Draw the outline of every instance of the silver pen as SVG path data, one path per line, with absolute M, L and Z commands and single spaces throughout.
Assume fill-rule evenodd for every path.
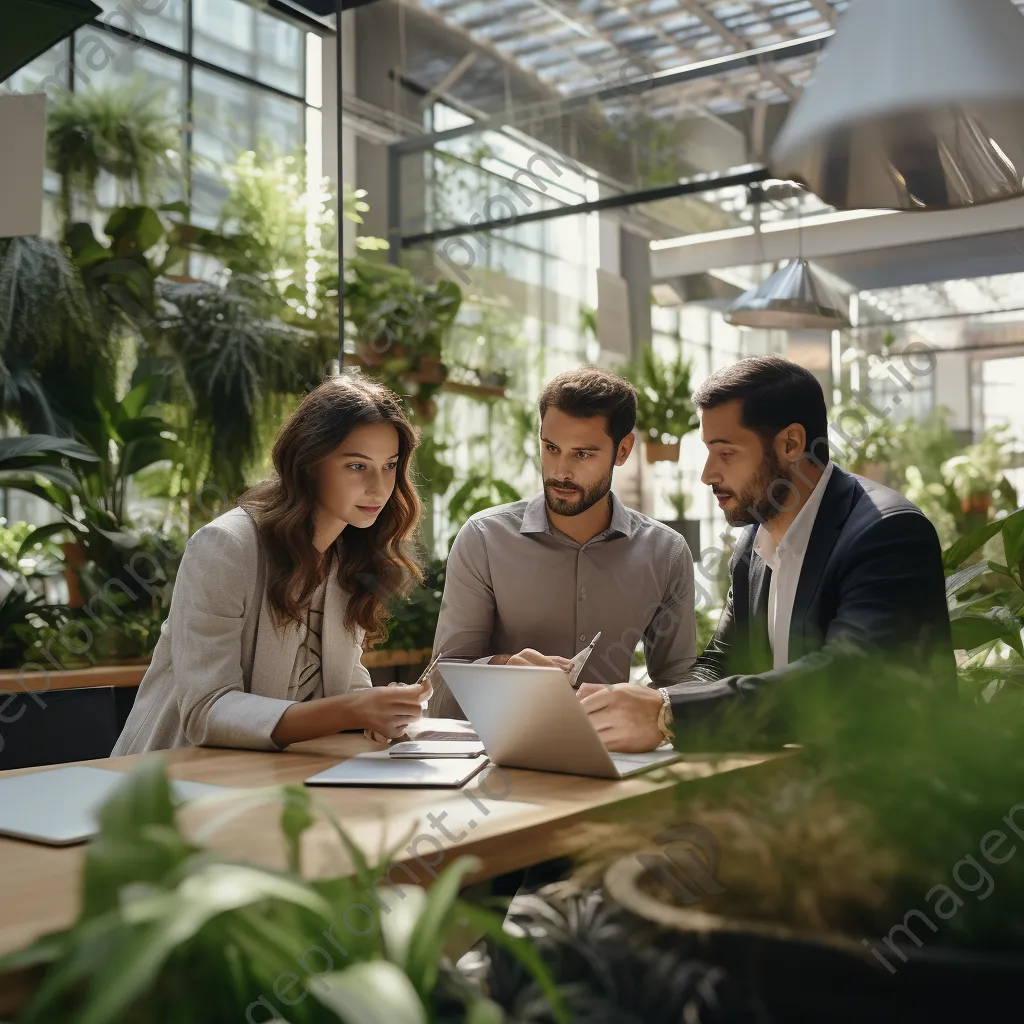
M 602 634 L 599 630 L 588 645 L 572 658 L 573 666 L 569 676 L 570 683 L 574 689 L 578 689 L 579 684 L 578 680 L 583 668 L 597 644 Z

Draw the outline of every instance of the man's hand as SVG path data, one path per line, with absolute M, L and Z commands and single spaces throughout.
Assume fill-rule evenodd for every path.
M 490 659 L 492 664 L 506 664 L 512 666 L 524 666 L 557 667 L 568 673 L 573 669 L 573 662 L 563 657 L 557 656 L 546 656 L 533 649 L 525 649 L 517 654 L 509 656 L 504 660 L 497 660 L 503 656 Z
M 651 751 L 665 741 L 657 724 L 663 700 L 658 690 L 632 683 L 624 683 L 614 685 L 582 684 L 576 693 L 593 726 L 609 751 L 625 753 L 635 753 Z

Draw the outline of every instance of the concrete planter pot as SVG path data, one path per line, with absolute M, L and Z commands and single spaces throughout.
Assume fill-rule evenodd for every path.
M 646 462 L 650 464 L 661 462 L 679 462 L 681 447 L 681 442 L 668 444 L 646 441 L 645 446 Z
M 817 935 L 776 924 L 724 917 L 665 902 L 644 890 L 643 880 L 648 868 L 632 855 L 614 862 L 604 876 L 605 897 L 641 920 L 660 926 L 679 953 L 724 967 L 730 975 L 760 997 L 771 1019 L 789 1024 L 864 1024 L 900 1024 L 912 1020 L 945 1021 L 984 1020 L 998 1007 L 1014 1005 L 1010 1000 L 1019 998 L 1019 979 L 1024 976 L 1024 954 L 1018 951 L 995 952 L 929 947 L 930 931 L 926 931 L 925 945 L 896 945 L 896 952 L 874 936 L 872 942 L 839 934 Z

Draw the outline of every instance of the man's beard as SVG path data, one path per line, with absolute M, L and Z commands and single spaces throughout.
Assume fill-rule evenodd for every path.
M 550 479 L 544 480 L 545 499 L 549 510 L 555 514 L 567 517 L 577 516 L 590 509 L 604 498 L 610 492 L 612 480 L 612 471 L 611 468 L 607 475 L 587 490 L 571 483 Z M 567 499 L 561 498 L 552 493 L 553 488 L 573 489 L 579 497 Z
M 754 480 L 738 495 L 738 507 L 725 512 L 727 523 L 732 527 L 755 525 L 771 521 L 781 512 L 791 493 L 791 487 L 779 482 L 791 483 L 792 475 L 780 462 L 774 448 L 767 447 Z M 781 492 L 784 496 L 781 503 L 776 492 Z M 716 494 L 724 493 L 718 490 Z

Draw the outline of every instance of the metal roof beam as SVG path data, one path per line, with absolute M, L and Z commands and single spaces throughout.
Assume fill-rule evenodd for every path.
M 704 7 L 700 0 L 682 0 L 683 6 L 697 17 L 710 29 L 739 51 L 747 50 L 752 48 L 750 42 L 734 32 Z M 802 91 L 774 68 L 764 68 L 762 74 L 792 99 L 796 99 L 800 96 Z

